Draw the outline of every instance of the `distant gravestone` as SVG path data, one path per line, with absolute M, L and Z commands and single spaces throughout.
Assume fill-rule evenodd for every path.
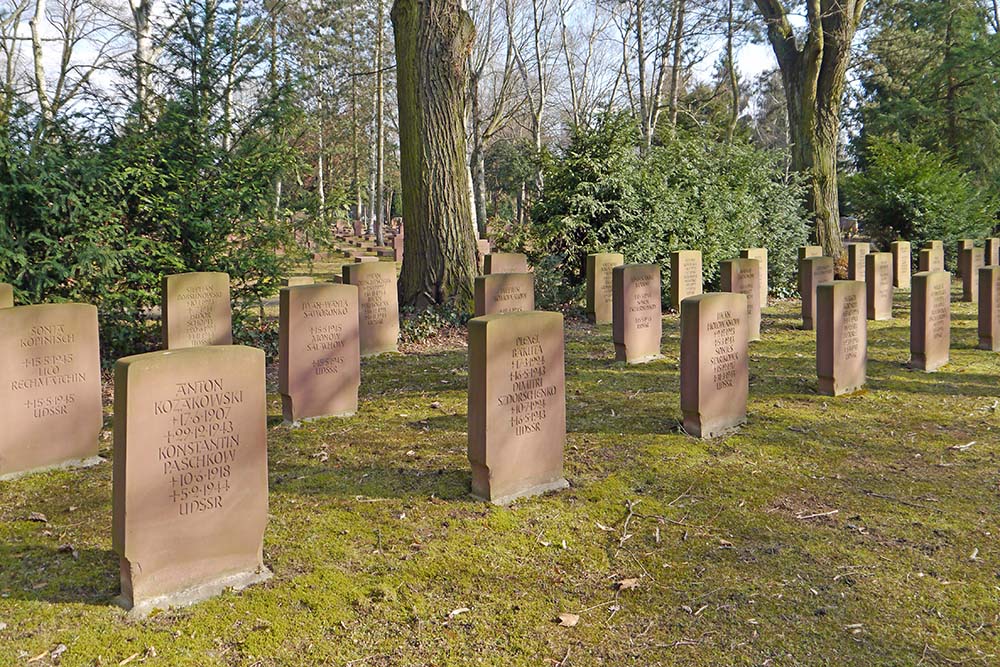
M 944 270 L 944 254 L 941 248 L 934 246 L 927 248 L 921 249 L 918 258 L 918 271 L 923 272 L 940 271 Z
M 315 278 L 308 276 L 292 276 L 294 277 L 289 277 L 282 280 L 282 287 L 289 287 L 315 284 Z
M 748 249 L 743 249 L 740 254 L 741 258 L 758 260 L 759 266 L 759 280 L 760 286 L 759 290 L 760 298 L 760 305 L 762 309 L 768 306 L 769 296 L 768 265 L 768 252 L 767 248 L 750 248 Z
M 90 305 L 69 303 L 11 307 L 0 310 L 0 480 L 47 468 L 98 463 L 98 437 L 102 424 L 101 373 L 100 369 L 97 308 Z
M 995 266 L 1000 265 L 1000 238 L 993 237 L 985 239 L 984 254 L 984 266 Z
M 262 350 L 239 346 L 214 346 L 155 352 L 120 359 L 115 366 L 113 506 L 113 548 L 120 558 L 121 594 L 117 601 L 135 616 L 143 616 L 155 609 L 187 605 L 216 595 L 226 588 L 241 588 L 270 577 L 262 559 L 263 534 L 267 520 L 268 492 L 266 427 L 265 356 Z
M 966 250 L 975 248 L 975 242 L 971 239 L 961 239 L 956 243 L 955 256 L 955 260 L 958 274 L 960 279 L 964 279 L 965 275 L 965 268 L 963 265 L 963 251 Z
M 745 422 L 749 385 L 747 328 L 746 323 L 746 298 L 743 294 L 729 293 L 712 293 L 687 298 L 682 302 L 680 320 L 681 334 L 680 369 L 683 427 L 689 435 L 701 438 L 711 438 L 724 434 Z
M 484 273 L 485 256 L 491 253 L 491 243 L 486 239 L 477 239 L 477 262 L 479 273 Z
M 401 234 L 397 234 L 392 239 L 391 245 L 393 253 L 393 258 L 395 262 L 402 262 L 404 254 L 404 236 Z
M 800 246 L 798 249 L 798 259 L 800 260 L 812 257 L 819 257 L 823 256 L 823 251 L 822 246 L 810 245 L 805 246 Z
M 865 256 L 869 254 L 871 250 L 869 243 L 862 243 L 851 243 L 846 246 L 848 261 L 848 280 L 865 282 L 866 272 Z
M 964 248 L 959 251 L 959 268 L 962 279 L 963 289 L 962 301 L 972 303 L 976 302 L 978 295 L 978 289 L 979 269 L 983 268 L 983 249 L 972 247 L 970 248 Z
M 801 309 L 801 313 L 803 324 L 802 328 L 808 330 L 815 330 L 816 304 L 816 294 L 818 285 L 825 282 L 833 281 L 835 276 L 833 259 L 829 257 L 809 257 L 799 261 Z
M 360 378 L 360 362 L 358 289 L 355 285 L 315 284 L 282 289 L 280 293 L 279 318 L 279 369 L 278 380 L 285 422 L 293 423 L 305 419 L 328 416 L 346 416 L 357 412 Z
M 472 469 L 472 493 L 495 504 L 506 504 L 518 498 L 567 487 L 563 474 L 563 460 L 566 429 L 563 316 L 558 313 L 536 311 L 485 316 L 469 320 L 468 456 Z
M 613 270 L 613 338 L 617 360 L 633 364 L 644 363 L 661 357 L 662 317 L 660 267 L 656 264 L 615 266 Z
M 996 352 L 1000 350 L 1000 266 L 995 266 L 980 268 L 978 286 L 979 290 L 978 311 L 978 324 L 979 348 Z
M 757 341 L 761 339 L 761 288 L 759 279 L 760 269 L 759 261 L 755 259 L 744 258 L 724 261 L 720 263 L 721 285 L 721 291 L 726 292 L 741 293 L 747 297 L 747 311 L 748 341 Z
M 893 298 L 893 256 L 889 253 L 870 253 L 865 257 L 866 265 L 866 286 L 867 320 L 892 320 Z
M 13 287 L 11 284 L 5 283 L 0 283 L 0 308 L 9 308 L 14 306 Z
M 491 253 L 484 256 L 484 273 L 488 275 L 500 273 L 528 273 L 529 269 L 526 255 L 519 253 Z
M 892 258 L 892 264 L 893 286 L 899 289 L 906 290 L 910 289 L 912 268 L 911 243 L 906 241 L 897 241 L 890 244 L 890 250 Z
M 343 284 L 356 285 L 359 291 L 359 332 L 361 356 L 365 357 L 382 353 L 398 351 L 399 319 L 396 267 L 395 263 L 369 262 L 345 265 L 342 270 Z
M 478 317 L 486 315 L 516 312 L 528 312 L 534 310 L 534 273 L 500 273 L 476 277 L 474 283 L 474 316 Z
M 950 348 L 950 296 L 951 274 L 944 271 L 914 273 L 911 295 L 910 349 L 911 353 L 910 365 L 914 368 L 930 372 L 935 370 L 948 363 Z
M 587 255 L 586 264 L 586 310 L 589 320 L 596 324 L 606 324 L 611 322 L 613 317 L 612 306 L 613 299 L 612 280 L 612 272 L 614 268 L 624 264 L 624 256 L 619 253 L 593 253 Z
M 361 237 L 364 232 L 363 222 L 359 219 L 352 220 L 353 234 L 356 237 Z
M 860 281 L 833 281 L 819 284 L 817 295 L 816 359 L 820 394 L 834 396 L 855 392 L 862 388 L 866 379 L 867 351 L 867 321 L 865 316 L 866 284 Z
M 232 343 L 232 313 L 230 295 L 230 278 L 225 272 L 197 272 L 165 276 L 162 281 L 162 328 L 164 349 L 176 349 L 212 345 L 228 345 Z
M 671 252 L 671 283 L 670 287 L 671 307 L 679 312 L 681 302 L 688 297 L 698 295 L 703 292 L 703 277 L 702 254 L 700 250 L 683 250 Z

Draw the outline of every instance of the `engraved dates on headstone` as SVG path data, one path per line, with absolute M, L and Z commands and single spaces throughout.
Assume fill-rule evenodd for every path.
M 963 292 L 962 301 L 975 303 L 978 297 L 978 289 L 979 269 L 983 267 L 984 252 L 982 248 L 970 247 L 959 250 L 959 264 L 963 287 Z
M 848 243 L 846 248 L 848 257 L 848 279 L 854 281 L 865 281 L 866 277 L 866 269 L 865 256 L 870 253 L 870 243 Z
M 516 312 L 525 312 L 534 310 L 534 273 L 499 273 L 475 277 L 474 285 L 474 313 L 476 317 L 493 314 Z
M 357 285 L 359 292 L 360 349 L 362 357 L 398 351 L 399 323 L 399 314 L 395 263 L 381 262 L 367 262 L 343 266 L 343 284 Z
M 892 319 L 893 295 L 893 256 L 889 253 L 872 253 L 865 256 L 866 268 L 866 284 L 867 320 L 887 320 Z
M 633 364 L 644 363 L 661 357 L 662 319 L 660 267 L 656 264 L 638 265 L 638 264 L 617 266 L 613 270 L 613 338 L 617 360 Z
M 892 259 L 893 281 L 893 286 L 899 289 L 906 290 L 910 289 L 912 268 L 911 243 L 906 241 L 897 241 L 890 244 L 890 248 Z
M 703 275 L 702 254 L 700 250 L 683 250 L 671 252 L 671 282 L 670 287 L 671 307 L 679 312 L 681 302 L 688 297 L 698 295 L 703 292 Z
M 211 345 L 227 345 L 232 343 L 232 314 L 230 296 L 230 282 L 228 274 L 216 272 L 198 272 L 165 276 L 162 282 L 162 320 L 163 344 L 165 349 L 175 349 Z
M 979 269 L 978 335 L 979 339 L 979 348 L 996 352 L 1000 350 L 1000 266 L 990 266 Z
M 834 263 L 832 258 L 826 257 L 812 257 L 799 260 L 799 270 L 801 294 L 801 314 L 803 322 L 803 329 L 810 330 L 815 329 L 816 301 L 816 288 L 820 283 L 834 281 Z
M 484 256 L 484 274 L 511 273 L 528 273 L 529 269 L 526 255 L 519 253 L 491 253 Z
M 914 368 L 930 372 L 935 370 L 948 363 L 950 347 L 950 296 L 951 274 L 943 271 L 921 272 L 913 275 L 911 298 L 910 344 L 911 358 L 910 365 Z
M 768 306 L 769 291 L 768 268 L 768 252 L 767 248 L 750 248 L 742 250 L 740 256 L 745 259 L 754 259 L 759 262 L 760 302 L 761 309 Z
M 721 288 L 723 292 L 732 292 L 744 294 L 747 298 L 747 313 L 748 341 L 758 341 L 761 337 L 761 297 L 759 277 L 760 267 L 758 260 L 752 259 L 737 259 L 724 261 L 720 264 Z
M 817 294 L 817 315 L 816 360 L 819 383 L 819 392 L 824 395 L 837 396 L 860 390 L 865 385 L 867 360 L 866 283 L 859 281 L 833 281 L 819 284 Z
M 619 253 L 592 253 L 587 256 L 586 265 L 586 310 L 589 320 L 596 324 L 606 324 L 611 322 L 613 318 L 612 305 L 613 301 L 612 278 L 612 272 L 614 268 L 624 263 L 624 256 Z

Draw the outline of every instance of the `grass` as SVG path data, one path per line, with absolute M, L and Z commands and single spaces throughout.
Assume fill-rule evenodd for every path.
M 415 354 L 387 356 L 364 361 L 361 411 L 349 420 L 322 420 L 294 430 L 280 425 L 280 402 L 272 387 L 269 397 L 270 521 L 265 540 L 265 560 L 276 576 L 268 583 L 143 621 L 129 621 L 109 602 L 118 590 L 117 558 L 111 551 L 111 466 L 40 475 L 0 485 L 0 664 L 7 665 L 464 665 L 991 665 L 1000 663 L 1000 605 L 998 417 L 1000 362 L 997 355 L 976 350 L 975 305 L 954 304 L 952 363 L 931 375 L 908 370 L 908 315 L 905 295 L 897 295 L 896 320 L 869 324 L 869 384 L 864 392 L 835 399 L 816 395 L 813 333 L 798 330 L 797 302 L 779 303 L 765 312 L 763 341 L 752 345 L 749 423 L 734 436 L 706 443 L 679 433 L 678 320 L 664 318 L 664 360 L 632 368 L 613 363 L 610 328 L 567 321 L 567 491 L 498 508 L 470 499 L 465 427 L 465 350 L 455 342 Z M 552 620 L 567 611 L 581 617 L 576 627 L 562 627 Z M 102 455 L 109 458 L 111 439 L 105 432 Z M 47 522 L 29 520 L 33 511 L 45 514 Z

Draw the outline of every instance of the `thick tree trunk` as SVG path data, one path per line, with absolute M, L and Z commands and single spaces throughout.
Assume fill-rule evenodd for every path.
M 404 257 L 399 288 L 401 304 L 421 309 L 444 303 L 466 306 L 472 301 L 472 284 L 476 269 L 475 235 L 472 223 L 464 128 L 469 55 L 475 31 L 473 22 L 458 0 L 396 0 L 391 12 L 396 48 L 403 214 L 407 232 L 404 237 Z

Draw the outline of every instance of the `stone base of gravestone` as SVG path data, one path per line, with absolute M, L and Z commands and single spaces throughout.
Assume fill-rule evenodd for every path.
M 833 281 L 819 284 L 817 292 L 817 318 L 816 353 L 819 394 L 831 396 L 838 396 L 862 390 L 866 380 L 867 354 L 866 283 L 861 281 Z
M 919 272 L 912 276 L 910 336 L 911 359 L 909 363 L 910 367 L 928 372 L 934 371 L 948 363 L 950 354 L 950 301 L 951 273 L 943 271 Z
M 145 600 L 137 604 L 133 604 L 130 594 L 123 593 L 111 599 L 113 604 L 126 610 L 129 619 L 140 620 L 149 617 L 154 611 L 184 608 L 219 596 L 228 591 L 238 592 L 254 585 L 266 582 L 273 577 L 273 573 L 264 565 L 257 570 L 226 575 L 185 589 Z

